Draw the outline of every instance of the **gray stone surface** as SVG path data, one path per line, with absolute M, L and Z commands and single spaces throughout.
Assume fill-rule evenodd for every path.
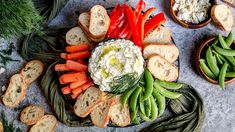
M 165 26 L 170 28 L 173 34 L 173 37 L 177 46 L 179 47 L 180 51 L 180 74 L 179 81 L 189 84 L 196 88 L 202 96 L 205 102 L 206 116 L 202 130 L 202 132 L 235 132 L 235 84 L 226 85 L 226 90 L 221 92 L 219 86 L 211 84 L 198 75 L 194 68 L 194 58 L 195 49 L 200 43 L 203 39 L 209 36 L 213 36 L 219 33 L 226 34 L 226 33 L 219 30 L 212 24 L 200 29 L 194 30 L 186 29 L 182 27 L 173 21 L 170 16 L 168 11 L 169 7 L 169 0 L 145 0 L 148 7 L 157 7 L 157 12 L 162 11 L 166 13 L 167 19 Z M 76 17 L 74 13 L 77 10 L 81 12 L 86 11 L 93 5 L 97 4 L 101 4 L 107 7 L 113 7 L 117 3 L 125 1 L 106 0 L 106 2 L 97 0 L 90 1 L 88 0 L 70 0 L 65 7 L 51 23 L 50 26 L 63 27 L 72 27 L 76 22 Z M 47 112 L 47 113 L 51 113 L 50 107 L 48 105 L 37 83 L 33 83 L 28 89 L 26 97 L 18 108 L 14 109 L 6 108 L 0 102 L 0 110 L 4 110 L 9 121 L 13 122 L 14 126 L 20 127 L 23 131 L 27 131 L 29 127 L 23 124 L 19 120 L 19 111 L 24 107 L 30 104 L 38 104 L 44 106 Z M 10 41 L 15 43 L 16 49 L 12 55 L 13 58 L 18 60 L 21 62 L 12 62 L 7 65 L 7 69 L 5 73 L 0 74 L 0 88 L 7 85 L 9 79 L 13 74 L 18 72 L 22 67 L 25 63 L 25 62 L 20 56 L 17 51 L 19 46 L 17 39 Z M 63 123 L 58 123 L 56 131 L 60 132 L 64 131 L 68 132 L 87 131 L 118 131 L 122 132 L 137 131 L 141 130 L 141 128 L 146 127 L 150 123 L 144 123 L 140 125 L 132 127 L 126 128 L 111 128 L 101 129 L 96 127 L 92 127 L 86 128 L 85 127 L 75 128 L 68 127 L 62 124 Z M 5 46 L 8 42 L 0 38 L 0 49 L 3 49 L 7 46 Z M 136 4 L 137 0 L 128 2 L 126 3 L 132 6 Z

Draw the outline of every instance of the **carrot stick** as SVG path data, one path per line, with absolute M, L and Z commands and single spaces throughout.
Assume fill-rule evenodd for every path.
M 67 64 L 56 64 L 54 69 L 56 70 L 54 71 L 70 71 L 72 69 L 70 69 L 65 65 Z
M 71 60 L 67 60 L 66 63 L 66 67 L 72 70 L 81 71 L 87 72 L 88 70 L 88 66 L 80 63 L 78 62 L 73 61 Z
M 73 95 L 74 94 L 77 94 L 81 91 L 85 90 L 91 86 L 92 84 L 93 86 L 93 82 L 91 81 L 89 81 L 84 84 L 72 90 Z
M 79 59 L 76 61 L 82 64 L 87 65 L 89 64 L 84 60 L 82 59 Z
M 86 83 L 88 81 L 86 80 L 80 80 L 82 81 L 73 82 L 70 84 L 70 88 L 73 89 L 74 89 Z
M 72 92 L 71 97 L 72 99 L 76 99 L 80 94 L 73 94 Z M 81 92 L 82 92 L 82 91 L 81 90 Z
M 61 53 L 60 56 L 62 59 L 68 59 L 67 56 L 69 54 L 65 53 Z
M 69 86 L 66 86 L 61 89 L 61 90 L 63 94 L 70 94 L 72 90 L 71 89 Z
M 75 72 L 77 73 L 71 72 L 73 73 L 67 73 L 62 75 L 59 79 L 61 84 L 71 83 L 72 82 L 76 82 L 82 80 L 87 80 L 87 76 L 85 72 Z
M 81 45 L 71 46 L 67 46 L 66 48 L 66 52 L 74 53 L 75 52 L 88 51 L 90 50 L 90 45 L 86 44 L 79 44 Z
M 69 54 L 68 53 L 67 57 L 69 60 L 74 59 L 78 59 L 89 58 L 91 53 L 88 51 L 83 51 L 81 52 Z

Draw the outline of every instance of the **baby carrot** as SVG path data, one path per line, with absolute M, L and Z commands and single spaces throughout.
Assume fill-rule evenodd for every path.
M 87 78 L 87 76 L 85 72 L 79 72 L 73 73 L 75 72 L 71 73 L 67 73 L 62 75 L 59 79 L 61 84 L 69 83 L 72 82 L 76 82 L 82 80 L 86 80 Z
M 66 67 L 72 70 L 78 71 L 82 71 L 87 72 L 88 70 L 88 66 L 80 63 L 78 62 L 73 61 L 71 60 L 67 60 L 66 63 Z
M 63 94 L 70 94 L 72 90 L 71 89 L 69 86 L 66 86 L 61 89 L 61 90 Z
M 56 70 L 54 71 L 70 71 L 72 69 L 70 69 L 65 65 L 67 64 L 56 64 L 54 69 Z
M 66 52 L 74 53 L 75 52 L 85 51 L 89 51 L 90 49 L 90 45 L 86 44 L 79 44 L 81 45 L 71 46 L 67 46 L 66 48 Z
M 69 59 L 67 57 L 67 53 L 61 53 L 60 56 L 62 59 Z
M 80 94 L 73 94 L 72 92 L 71 97 L 72 99 L 76 99 Z
M 81 51 L 83 52 L 79 52 L 70 54 L 67 55 L 67 58 L 71 60 L 72 59 L 78 59 L 89 58 L 90 56 L 90 52 L 88 51 Z
M 76 82 L 72 82 L 70 85 L 70 88 L 73 89 L 74 89 L 84 84 L 90 80 L 88 79 L 89 80 L 85 79 L 87 80 L 81 80 Z
M 82 59 L 79 59 L 76 61 L 82 64 L 87 65 L 89 64 L 84 60 Z
M 84 84 L 72 90 L 73 95 L 74 94 L 78 94 L 82 91 L 87 89 L 88 88 L 92 85 L 93 85 L 93 82 L 91 81 L 89 81 Z

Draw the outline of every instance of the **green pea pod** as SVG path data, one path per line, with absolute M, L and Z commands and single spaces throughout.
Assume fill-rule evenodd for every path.
M 223 38 L 221 34 L 219 34 L 218 37 L 220 43 L 222 47 L 222 48 L 227 49 L 231 49 L 229 47 Z
M 215 55 L 216 59 L 219 65 L 223 65 L 224 62 L 222 60 L 216 53 Z
M 206 60 L 210 69 L 211 69 L 212 73 L 215 73 L 213 74 L 217 77 L 219 75 L 219 71 L 220 71 L 217 65 L 216 59 L 214 55 L 213 57 L 212 51 L 210 46 L 206 52 Z
M 214 45 L 215 46 L 213 46 L 216 51 L 220 54 L 226 56 L 235 56 L 235 50 L 229 49 L 224 49 Z
M 151 102 L 151 119 L 154 120 L 158 117 L 158 107 L 156 102 L 153 96 L 151 94 L 150 98 Z
M 220 58 L 221 61 L 222 59 L 223 63 L 228 63 L 226 64 L 232 63 L 230 64 L 234 63 L 235 65 L 235 59 L 233 57 L 229 56 L 225 56 L 221 55 L 214 50 L 211 51 L 216 55 L 216 56 Z M 230 66 L 229 64 L 229 68 L 233 68 Z
M 144 103 L 142 100 L 142 93 L 144 92 L 141 92 L 139 98 L 138 102 L 139 100 L 139 108 L 142 113 L 145 114 L 145 110 Z
M 233 77 L 231 78 L 235 77 L 235 72 L 226 72 L 225 78 L 226 77 Z
M 225 41 L 226 41 L 227 45 L 230 47 L 233 42 L 233 32 L 230 32 L 228 36 Z
M 134 124 L 140 124 L 139 119 L 138 121 L 137 116 L 138 106 L 137 109 L 135 111 L 131 111 L 131 119 Z
M 225 62 L 221 69 L 219 76 L 219 82 L 220 86 L 222 89 L 223 91 L 224 89 L 224 84 L 226 73 L 228 66 L 227 62 L 226 64 Z
M 157 91 L 164 96 L 168 98 L 173 99 L 179 98 L 182 94 L 176 92 L 172 92 L 163 88 L 156 82 L 154 82 L 154 86 Z
M 142 99 L 144 99 L 142 101 L 146 100 L 151 96 L 153 88 L 153 84 L 154 80 L 149 70 L 147 69 L 146 68 L 144 72 L 146 83 L 146 87 L 145 92 Z
M 156 81 L 160 84 L 159 85 L 167 89 L 175 90 L 179 89 L 183 87 L 183 84 L 179 83 L 171 82 L 162 81 L 158 80 Z
M 145 115 L 148 117 L 150 117 L 151 111 L 151 106 L 152 108 L 151 103 L 151 102 L 150 98 L 144 101 L 145 109 Z
M 164 113 L 166 106 L 166 101 L 165 96 L 163 96 L 158 92 L 157 91 L 156 89 L 155 91 L 155 87 L 152 94 L 153 95 L 157 102 L 159 110 L 159 116 L 160 116 Z
M 217 39 L 213 41 L 212 46 L 215 45 L 217 45 L 219 40 L 218 41 L 218 37 Z
M 137 106 L 137 101 L 139 96 L 142 89 L 142 87 L 138 86 L 136 87 L 138 88 L 136 88 L 131 96 L 130 101 L 130 107 L 132 111 L 135 111 Z
M 232 66 L 235 66 L 235 60 L 233 56 L 225 56 L 225 58 L 229 61 Z
M 121 99 L 121 103 L 123 107 L 124 107 L 128 100 L 131 95 L 137 87 L 135 87 L 127 91 L 122 95 Z
M 204 59 L 200 59 L 199 61 L 201 69 L 203 70 L 203 73 L 204 71 L 206 75 L 212 79 L 216 79 L 216 76 L 214 74 L 209 68 L 206 64 L 206 61 Z
M 139 110 L 138 109 L 138 113 L 141 119 L 145 120 L 146 122 L 150 122 L 152 120 L 150 119 Z

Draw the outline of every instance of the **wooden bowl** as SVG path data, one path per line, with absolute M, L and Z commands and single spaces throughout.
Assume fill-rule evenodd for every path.
M 196 68 L 200 75 L 204 77 L 207 81 L 212 83 L 215 84 L 219 84 L 217 80 L 214 80 L 207 76 L 201 68 L 200 65 L 199 61 L 201 57 L 203 57 L 205 55 L 207 48 L 208 50 L 208 46 L 210 46 L 215 39 L 216 41 L 217 36 L 215 37 L 211 37 L 206 39 L 200 46 L 197 51 L 196 56 Z M 235 81 L 235 78 L 231 78 L 233 79 L 227 80 L 226 79 L 225 84 L 227 84 L 231 83 Z
M 210 15 L 211 9 L 213 5 L 217 4 L 217 1 L 215 0 L 210 0 L 211 6 L 209 10 L 208 11 L 208 18 L 204 21 L 198 24 L 188 23 L 186 23 L 178 18 L 177 15 L 177 11 L 174 11 L 173 8 L 175 1 L 176 0 L 170 0 L 170 13 L 173 19 L 177 22 L 182 26 L 186 28 L 193 29 L 197 29 L 205 26 L 211 22 L 212 20 Z

